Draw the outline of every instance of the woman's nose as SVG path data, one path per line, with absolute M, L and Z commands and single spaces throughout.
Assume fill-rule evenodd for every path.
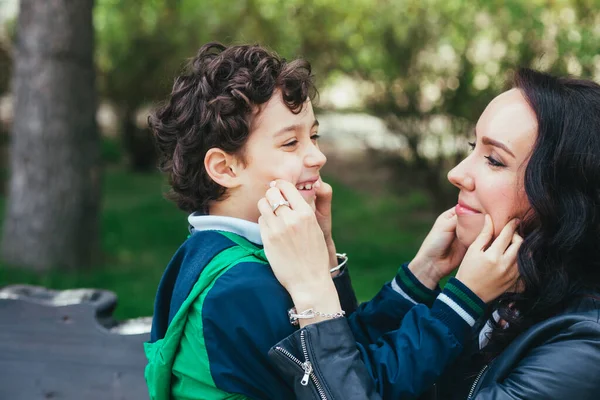
M 447 178 L 453 185 L 462 190 L 469 190 L 469 191 L 474 189 L 474 180 L 470 173 L 467 170 L 467 158 L 460 163 L 448 172 Z

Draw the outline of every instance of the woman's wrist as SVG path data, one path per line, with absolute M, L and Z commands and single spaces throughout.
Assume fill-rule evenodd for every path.
M 337 266 L 338 264 L 337 256 L 336 255 L 337 253 L 335 244 L 331 236 L 327 238 L 326 239 L 326 244 L 329 256 L 329 263 L 330 267 L 328 268 L 333 268 Z
M 333 282 L 330 278 L 328 281 L 318 282 L 313 285 L 295 289 L 290 291 L 290 294 L 297 312 L 300 313 L 306 310 L 310 309 L 321 314 L 333 314 L 338 313 L 342 310 L 337 292 Z M 305 319 L 299 319 L 300 327 L 326 320 L 327 317 L 315 315 L 315 318 Z
M 434 263 L 431 260 L 421 259 L 418 255 L 409 263 L 408 268 L 415 277 L 426 287 L 432 290 L 435 290 L 439 282 L 443 277 L 439 275 L 439 273 L 435 267 Z

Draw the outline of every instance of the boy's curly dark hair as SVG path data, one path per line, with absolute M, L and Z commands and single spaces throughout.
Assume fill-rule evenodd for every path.
M 305 101 L 316 93 L 310 63 L 301 59 L 290 62 L 258 45 L 243 45 L 227 47 L 218 43 L 208 43 L 200 48 L 196 56 L 190 60 L 183 73 L 176 78 L 169 100 L 152 112 L 147 121 L 154 135 L 159 157 L 159 168 L 168 175 L 171 190 L 168 195 L 183 210 L 189 212 L 199 211 L 207 213 L 209 203 L 223 198 L 226 190 L 210 178 L 204 167 L 204 158 L 210 148 L 219 148 L 229 153 L 243 157 L 243 148 L 249 136 L 252 117 L 258 106 L 267 102 L 276 90 L 280 90 L 284 102 L 293 113 L 300 113 Z

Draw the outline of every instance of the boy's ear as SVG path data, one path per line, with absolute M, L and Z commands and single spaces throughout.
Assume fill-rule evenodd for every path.
M 204 160 L 204 165 L 207 172 L 211 179 L 221 186 L 228 188 L 233 188 L 240 185 L 238 171 L 238 164 L 235 157 L 221 149 L 217 148 L 212 148 L 207 151 Z

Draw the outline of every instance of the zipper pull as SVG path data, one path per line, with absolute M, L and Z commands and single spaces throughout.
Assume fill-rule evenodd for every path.
M 303 386 L 307 386 L 309 381 L 310 375 L 312 372 L 312 366 L 310 362 L 311 361 L 307 361 L 301 364 L 304 371 L 304 374 L 301 383 Z

